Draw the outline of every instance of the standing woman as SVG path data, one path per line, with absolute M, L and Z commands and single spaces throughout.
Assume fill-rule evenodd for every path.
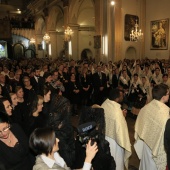
M 0 112 L 0 162 L 3 163 L 4 167 L 9 170 L 32 170 L 32 169 L 34 162 L 34 157 L 29 153 L 29 149 L 28 140 L 26 136 L 20 127 L 16 124 L 10 124 L 8 118 L 8 116 L 2 112 Z
M 73 114 L 77 115 L 78 117 L 78 105 L 79 107 L 81 100 L 80 102 L 81 98 L 80 93 L 81 88 L 80 90 L 80 85 L 79 81 L 77 81 L 74 73 L 73 72 L 70 76 L 70 80 L 68 85 L 69 91 L 69 98 L 70 102 L 72 105 Z
M 80 80 L 81 88 L 82 88 L 81 95 L 82 105 L 87 105 L 88 102 L 90 97 L 91 87 L 90 89 L 91 85 L 90 76 L 87 74 L 88 70 L 88 68 L 84 67 L 82 70 L 82 72 L 80 76 Z

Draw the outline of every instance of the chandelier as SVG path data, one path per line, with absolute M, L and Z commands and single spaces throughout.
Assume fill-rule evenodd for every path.
M 46 34 L 45 32 L 44 38 L 43 36 L 43 40 L 47 43 L 51 42 L 50 41 L 50 37 L 47 32 Z
M 136 41 L 137 43 L 137 41 L 142 39 L 143 38 L 143 34 L 141 30 L 140 28 L 139 30 L 139 27 L 137 23 L 137 19 L 135 25 L 135 30 L 132 30 L 130 36 L 130 41 Z
M 64 32 L 65 36 L 65 40 L 68 41 L 72 40 L 71 39 L 71 36 L 73 33 L 72 29 L 68 26 L 65 30 Z
M 35 39 L 33 38 L 31 38 L 30 41 L 31 44 L 34 44 L 35 43 Z

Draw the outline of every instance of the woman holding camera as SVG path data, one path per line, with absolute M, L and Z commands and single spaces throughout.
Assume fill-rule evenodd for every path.
M 38 169 L 45 170 L 53 169 L 58 170 L 68 170 L 70 169 L 66 164 L 62 157 L 58 154 L 59 146 L 58 147 L 59 140 L 60 139 L 56 138 L 54 130 L 51 128 L 38 128 L 34 130 L 30 137 L 30 142 L 29 140 L 30 146 L 36 154 L 38 154 L 35 165 L 34 164 L 33 170 L 40 170 Z M 86 148 L 86 156 L 84 165 L 82 170 L 90 170 L 91 166 L 91 162 L 98 150 L 97 145 L 95 142 L 91 147 L 91 140 L 90 140 L 87 145 Z

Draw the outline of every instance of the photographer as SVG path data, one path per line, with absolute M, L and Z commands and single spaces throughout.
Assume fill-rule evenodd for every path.
M 83 166 L 83 164 L 85 157 L 85 148 L 86 144 L 90 139 L 93 143 L 97 143 L 98 148 L 98 152 L 92 162 L 92 166 L 94 170 L 115 170 L 116 165 L 114 159 L 111 155 L 110 151 L 109 144 L 105 139 L 104 131 L 105 132 L 104 110 L 101 108 L 84 107 L 82 111 L 81 116 L 79 121 L 78 132 L 77 138 L 75 146 L 76 149 L 75 154 L 76 160 L 74 164 L 74 169 L 77 169 Z
M 33 170 L 43 169 L 44 170 L 54 169 L 57 170 L 68 170 L 70 169 L 66 164 L 62 157 L 58 154 L 59 146 L 58 147 L 59 140 L 60 139 L 56 138 L 54 130 L 51 128 L 38 128 L 34 130 L 30 137 L 30 139 L 29 141 L 31 149 L 38 155 L 36 158 L 36 162 L 33 168 Z M 86 146 L 86 156 L 84 165 L 82 169 L 83 170 L 90 170 L 91 168 L 91 162 L 92 160 L 95 156 L 98 151 L 97 144 L 98 143 L 93 143 L 95 144 L 91 145 L 91 141 L 90 139 L 88 143 Z

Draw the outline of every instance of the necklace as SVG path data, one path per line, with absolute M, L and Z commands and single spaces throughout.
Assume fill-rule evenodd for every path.
M 11 143 L 10 135 L 9 133 L 8 142 L 9 143 Z

